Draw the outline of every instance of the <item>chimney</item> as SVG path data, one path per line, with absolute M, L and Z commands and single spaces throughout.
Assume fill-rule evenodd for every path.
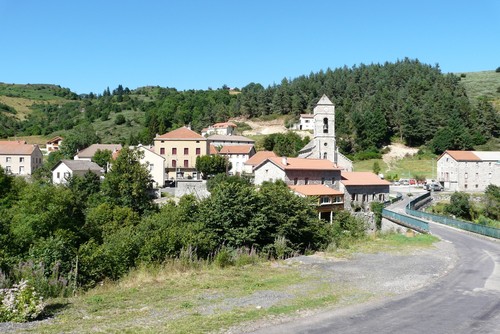
M 286 166 L 287 166 L 287 158 L 288 157 L 284 156 L 282 158 L 282 164 Z

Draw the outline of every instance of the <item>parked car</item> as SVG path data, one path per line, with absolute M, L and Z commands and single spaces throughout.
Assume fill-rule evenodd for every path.
M 410 179 L 409 182 L 410 185 L 416 185 L 417 183 L 416 179 Z
M 400 179 L 399 181 L 401 185 L 409 185 L 409 180 L 407 179 Z
M 443 189 L 442 185 L 438 183 L 433 183 L 429 184 L 427 184 L 423 187 L 428 191 L 442 191 Z

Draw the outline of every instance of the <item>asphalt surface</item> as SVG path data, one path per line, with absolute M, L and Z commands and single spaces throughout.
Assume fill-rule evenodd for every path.
M 448 274 L 427 287 L 411 294 L 386 301 L 373 303 L 320 313 L 313 316 L 275 326 L 260 329 L 257 333 L 423 333 L 427 334 L 436 333 L 500 333 L 500 242 L 430 222 L 431 233 L 438 236 L 455 247 L 458 258 L 457 264 Z

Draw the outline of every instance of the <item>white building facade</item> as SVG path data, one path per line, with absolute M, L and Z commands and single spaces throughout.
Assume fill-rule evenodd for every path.
M 445 190 L 450 191 L 479 192 L 484 192 L 488 185 L 492 184 L 500 187 L 500 151 L 460 151 L 446 150 L 437 161 L 437 172 L 438 180 L 443 186 Z

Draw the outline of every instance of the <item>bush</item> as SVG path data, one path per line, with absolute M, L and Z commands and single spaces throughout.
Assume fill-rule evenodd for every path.
M 500 73 L 500 67 L 497 67 L 496 71 L 494 72 Z
M 115 118 L 114 124 L 115 123 L 116 125 L 120 125 L 126 123 L 126 119 L 123 114 L 118 114 Z
M 42 297 L 38 295 L 34 288 L 29 285 L 27 281 L 23 279 L 18 284 L 14 284 L 13 288 L 9 289 L 0 289 L 0 299 L 2 302 L 0 305 L 0 322 L 12 321 L 17 322 L 24 322 L 36 319 L 43 311 L 45 307 L 45 304 Z

